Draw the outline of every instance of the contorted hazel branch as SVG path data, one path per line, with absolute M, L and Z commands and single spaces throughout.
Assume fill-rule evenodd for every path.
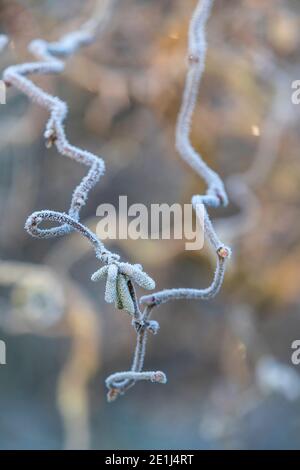
M 218 175 L 206 165 L 201 156 L 193 147 L 190 139 L 192 118 L 197 100 L 200 82 L 205 68 L 206 48 L 206 39 L 205 28 L 214 0 L 200 0 L 192 17 L 189 32 L 189 50 L 188 59 L 189 65 L 181 108 L 177 122 L 176 137 L 176 147 L 182 158 L 206 181 L 208 188 L 206 194 L 193 196 L 192 203 L 195 210 L 199 204 L 204 204 L 204 231 L 211 245 L 216 252 L 217 266 L 213 281 L 209 287 L 204 289 L 188 289 L 184 288 L 164 290 L 140 299 L 141 303 L 151 306 L 156 306 L 171 300 L 184 299 L 209 299 L 217 294 L 223 282 L 226 262 L 232 251 L 220 241 L 210 220 L 206 207 L 213 207 L 226 206 L 229 201 L 222 181 Z
M 294 67 L 283 67 L 276 62 L 276 58 L 269 52 L 262 50 L 253 54 L 253 65 L 256 73 L 260 80 L 266 81 L 269 87 L 273 89 L 273 97 L 261 128 L 256 154 L 251 165 L 246 171 L 233 174 L 226 181 L 230 199 L 239 209 L 238 213 L 231 216 L 218 219 L 217 224 L 217 229 L 227 241 L 231 243 L 236 242 L 255 228 L 259 221 L 261 214 L 261 205 L 259 199 L 255 192 L 265 184 L 279 155 L 280 142 L 286 129 L 293 119 L 295 110 L 290 104 L 290 89 L 289 84 L 294 73 Z M 231 60 L 231 54 L 227 58 Z
M 87 200 L 89 192 L 95 185 L 104 171 L 104 161 L 92 153 L 73 146 L 68 142 L 63 127 L 67 112 L 67 105 L 56 97 L 51 96 L 35 85 L 26 76 L 31 74 L 61 73 L 65 64 L 56 56 L 67 56 L 76 51 L 80 46 L 90 43 L 94 36 L 95 24 L 88 22 L 80 29 L 65 36 L 55 43 L 38 40 L 31 42 L 30 49 L 41 61 L 9 67 L 3 75 L 6 82 L 14 85 L 37 103 L 49 110 L 50 118 L 46 126 L 45 135 L 47 146 L 55 145 L 61 154 L 89 167 L 89 171 L 74 191 L 68 213 L 46 210 L 33 213 L 26 221 L 25 227 L 33 237 L 46 238 L 61 236 L 75 230 L 88 239 L 95 251 L 96 257 L 105 265 L 92 275 L 92 281 L 106 279 L 105 300 L 110 303 L 115 303 L 116 307 L 127 311 L 132 317 L 132 324 L 138 336 L 131 371 L 115 373 L 107 378 L 108 396 L 109 401 L 113 401 L 140 380 L 146 380 L 159 383 L 166 383 L 166 375 L 160 371 L 143 371 L 145 352 L 148 333 L 157 334 L 159 327 L 158 323 L 150 318 L 153 307 L 166 301 L 183 298 L 190 299 L 207 299 L 217 294 L 223 281 L 226 260 L 230 255 L 230 250 L 221 243 L 216 234 L 205 207 L 204 224 L 205 232 L 217 255 L 217 268 L 213 282 L 208 288 L 200 290 L 192 289 L 170 289 L 142 298 L 141 302 L 145 304 L 144 312 L 140 310 L 134 284 L 149 290 L 155 289 L 155 283 L 142 269 L 140 265 L 120 262 L 119 256 L 108 251 L 94 233 L 80 222 L 80 210 Z M 218 175 L 209 168 L 193 148 L 190 141 L 190 133 L 191 121 L 197 98 L 199 85 L 204 68 L 206 51 L 205 28 L 212 4 L 212 0 L 202 0 L 197 6 L 191 22 L 190 33 L 189 69 L 182 107 L 177 124 L 177 147 L 181 155 L 209 185 L 205 196 L 194 196 L 192 202 L 196 210 L 199 203 L 207 206 L 216 207 L 227 204 L 227 196 L 221 180 Z M 55 222 L 55 227 L 41 229 L 40 225 L 46 221 Z
M 106 384 L 109 389 L 108 399 L 112 401 L 129 389 L 136 381 L 141 379 L 165 383 L 167 377 L 162 372 L 142 373 L 148 330 L 155 334 L 159 327 L 157 323 L 149 320 L 154 307 L 171 300 L 184 299 L 208 299 L 213 297 L 218 293 L 223 281 L 226 263 L 232 251 L 220 241 L 211 222 L 205 206 L 214 207 L 225 206 L 228 202 L 223 183 L 219 176 L 207 166 L 201 157 L 194 149 L 190 141 L 191 123 L 197 99 L 199 87 L 205 64 L 206 48 L 205 28 L 214 0 L 203 0 L 198 2 L 197 6 L 191 21 L 189 35 L 189 66 L 182 104 L 177 124 L 176 139 L 176 146 L 182 158 L 207 182 L 208 188 L 205 195 L 193 196 L 192 203 L 196 213 L 199 204 L 204 205 L 204 231 L 211 245 L 215 249 L 217 260 L 217 267 L 213 281 L 209 287 L 204 289 L 189 289 L 185 288 L 164 290 L 151 295 L 142 297 L 139 301 L 146 306 L 142 314 L 137 304 L 134 289 L 132 295 L 134 310 L 134 317 L 133 324 L 137 332 L 137 342 L 131 370 L 114 374 L 107 378 Z
M 47 123 L 44 135 L 47 147 L 56 146 L 59 153 L 89 167 L 89 171 L 73 192 L 71 203 L 68 213 L 64 213 L 51 210 L 44 210 L 33 213 L 27 220 L 25 226 L 30 235 L 39 238 L 51 238 L 65 235 L 75 230 L 88 239 L 95 249 L 96 256 L 105 266 L 95 273 L 91 279 L 96 280 L 106 276 L 106 285 L 105 298 L 107 302 L 114 302 L 118 308 L 124 309 L 133 315 L 134 311 L 131 289 L 130 291 L 131 280 L 146 289 L 154 289 L 155 283 L 142 269 L 141 265 L 131 265 L 119 261 L 119 256 L 108 251 L 94 233 L 80 222 L 80 210 L 87 201 L 90 190 L 94 187 L 106 169 L 103 160 L 90 152 L 71 145 L 67 139 L 63 125 L 68 110 L 66 104 L 58 98 L 47 93 L 27 78 L 28 75 L 37 74 L 61 73 L 64 69 L 65 63 L 57 57 L 67 57 L 76 51 L 79 47 L 89 44 L 93 41 L 97 29 L 95 22 L 91 19 L 77 31 L 65 35 L 57 42 L 51 43 L 38 39 L 30 43 L 29 49 L 40 61 L 8 67 L 4 72 L 4 80 L 8 85 L 13 85 L 24 93 L 34 102 L 47 109 L 50 113 L 50 117 Z M 148 379 L 149 373 L 153 381 L 161 381 L 155 372 L 144 373 L 139 376 L 139 380 Z M 55 227 L 47 228 L 40 228 L 41 223 L 50 221 L 55 223 Z M 109 1 L 107 7 L 111 6 Z
M 62 56 L 66 57 L 73 53 L 81 46 L 91 43 L 94 38 L 95 27 L 94 23 L 92 29 L 84 26 L 79 30 L 64 36 L 57 42 L 51 43 L 41 40 L 34 40 L 29 46 L 29 50 L 41 60 L 40 62 L 29 63 L 8 67 L 4 73 L 4 80 L 8 83 L 14 85 L 35 102 L 49 110 L 50 118 L 47 123 L 45 134 L 47 148 L 55 144 L 59 153 L 89 167 L 88 173 L 74 190 L 68 214 L 47 210 L 36 212 L 27 219 L 25 226 L 27 230 L 32 236 L 40 238 L 50 238 L 64 235 L 74 230 L 78 231 L 88 239 L 94 246 L 97 258 L 104 263 L 110 266 L 107 278 L 107 290 L 111 289 L 113 285 L 111 278 L 113 271 L 118 281 L 114 288 L 114 295 L 117 300 L 117 285 L 121 284 L 125 276 L 130 276 L 145 288 L 154 288 L 154 283 L 142 270 L 140 265 L 133 266 L 130 271 L 129 267 L 119 262 L 119 256 L 108 251 L 97 237 L 87 228 L 79 222 L 80 210 L 86 202 L 90 191 L 98 181 L 105 169 L 104 161 L 96 155 L 72 145 L 67 140 L 63 126 L 67 113 L 67 105 L 58 98 L 50 95 L 37 86 L 26 77 L 31 74 L 61 73 L 64 68 L 64 62 L 55 56 Z M 57 225 L 51 228 L 39 228 L 40 224 L 45 221 L 57 222 Z M 124 287 L 121 295 L 125 296 Z M 126 297 L 130 298 L 129 290 Z

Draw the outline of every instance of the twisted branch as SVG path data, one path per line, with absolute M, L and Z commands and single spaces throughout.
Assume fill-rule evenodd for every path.
M 105 265 L 92 275 L 92 280 L 106 279 L 105 301 L 115 304 L 117 308 L 124 309 L 132 316 L 132 323 L 137 335 L 137 340 L 131 371 L 115 373 L 107 378 L 108 396 L 109 401 L 113 401 L 140 380 L 147 380 L 159 383 L 166 383 L 166 375 L 160 371 L 143 371 L 145 352 L 148 332 L 156 334 L 159 328 L 158 323 L 150 318 L 153 307 L 170 300 L 181 299 L 209 299 L 218 293 L 223 280 L 226 261 L 230 255 L 230 250 L 219 240 L 207 213 L 206 207 L 219 207 L 227 204 L 227 197 L 221 178 L 208 167 L 192 146 L 190 139 L 191 122 L 197 99 L 199 86 L 204 69 L 206 50 L 205 27 L 214 0 L 203 0 L 198 3 L 191 22 L 189 37 L 189 67 L 182 105 L 178 120 L 176 136 L 176 146 L 182 158 L 206 181 L 208 188 L 205 195 L 193 196 L 192 203 L 196 213 L 199 204 L 204 205 L 204 231 L 217 256 L 217 267 L 213 281 L 209 287 L 204 289 L 173 289 L 162 291 L 150 296 L 144 296 L 139 300 L 145 304 L 144 312 L 140 311 L 135 291 L 134 283 L 146 289 L 154 289 L 156 283 L 143 271 L 141 266 L 120 262 L 119 256 L 107 250 L 95 234 L 80 222 L 80 210 L 87 201 L 89 193 L 104 172 L 105 167 L 102 159 L 87 151 L 77 148 L 69 143 L 64 132 L 63 124 L 67 114 L 67 105 L 58 98 L 50 95 L 34 84 L 26 77 L 31 74 L 61 73 L 64 69 L 64 62 L 57 57 L 66 57 L 73 53 L 80 47 L 88 44 L 94 39 L 96 28 L 95 20 L 88 21 L 79 30 L 62 37 L 58 42 L 51 43 L 41 40 L 34 40 L 28 48 L 38 58 L 39 62 L 27 63 L 10 67 L 4 72 L 4 79 L 8 84 L 12 84 L 41 106 L 49 111 L 50 117 L 44 134 L 47 148 L 55 144 L 59 153 L 89 167 L 89 171 L 74 191 L 68 213 L 46 210 L 35 212 L 27 219 L 25 226 L 30 235 L 39 238 L 50 238 L 65 235 L 75 230 L 88 239 L 95 251 L 96 257 Z M 44 221 L 56 223 L 53 228 L 40 228 Z
M 205 195 L 195 195 L 192 199 L 193 208 L 198 214 L 197 207 L 203 204 L 204 212 L 204 232 L 210 244 L 216 252 L 217 260 L 217 266 L 213 281 L 209 287 L 204 289 L 188 289 L 184 288 L 164 290 L 141 298 L 141 303 L 154 306 L 173 300 L 184 299 L 210 299 L 218 293 L 223 281 L 226 263 L 232 251 L 220 241 L 210 220 L 206 207 L 218 207 L 227 205 L 228 200 L 224 185 L 218 174 L 208 167 L 200 155 L 193 147 L 190 139 L 192 119 L 196 104 L 201 80 L 205 66 L 206 52 L 207 47 L 205 29 L 214 0 L 200 0 L 197 5 L 190 24 L 189 35 L 189 49 L 188 58 L 189 64 L 182 104 L 177 123 L 176 136 L 176 146 L 180 156 L 206 181 L 208 188 Z
M 106 384 L 109 389 L 108 400 L 112 401 L 132 387 L 137 380 L 149 380 L 162 383 L 166 383 L 166 375 L 161 371 L 148 373 L 142 372 L 148 331 L 152 331 L 155 334 L 160 326 L 155 322 L 154 330 L 149 319 L 153 308 L 168 301 L 182 299 L 210 299 L 217 294 L 222 284 L 224 277 L 226 262 L 232 252 L 219 239 L 210 220 L 206 207 L 214 207 L 225 206 L 228 201 L 222 180 L 214 171 L 209 168 L 193 147 L 190 140 L 192 118 L 197 100 L 199 87 L 204 69 L 206 52 L 206 45 L 205 28 L 214 0 L 203 0 L 198 2 L 197 6 L 191 21 L 189 35 L 189 66 L 181 109 L 178 118 L 176 134 L 176 147 L 182 158 L 206 181 L 208 188 L 205 195 L 197 195 L 192 198 L 193 207 L 197 215 L 199 203 L 204 206 L 204 231 L 217 256 L 217 266 L 213 281 L 210 286 L 204 289 L 189 289 L 185 288 L 164 290 L 148 296 L 141 297 L 140 302 L 146 306 L 142 314 L 135 301 L 135 319 L 133 323 L 137 333 L 137 342 L 131 371 L 114 374 L 107 378 Z M 135 299 L 134 291 L 131 296 Z
M 50 117 L 47 123 L 44 135 L 47 148 L 55 145 L 59 153 L 91 168 L 73 192 L 70 207 L 67 213 L 50 210 L 44 210 L 35 212 L 29 216 L 25 224 L 25 228 L 31 236 L 38 238 L 52 238 L 65 235 L 72 231 L 76 231 L 86 238 L 93 246 L 96 256 L 105 266 L 93 274 L 92 280 L 95 281 L 106 275 L 107 279 L 105 296 L 106 302 L 114 302 L 118 308 L 127 310 L 130 314 L 134 314 L 133 300 L 129 287 L 131 278 L 139 285 L 146 289 L 153 289 L 155 285 L 154 281 L 143 271 L 141 265 L 131 265 L 127 263 L 120 263 L 119 256 L 107 250 L 101 240 L 90 230 L 80 222 L 80 210 L 86 204 L 90 190 L 96 185 L 105 170 L 105 165 L 103 159 L 87 151 L 71 145 L 67 139 L 63 126 L 68 110 L 66 103 L 56 97 L 49 94 L 33 83 L 26 76 L 36 74 L 56 74 L 64 72 L 65 62 L 58 57 L 67 58 L 81 47 L 89 44 L 94 40 L 96 32 L 107 19 L 108 13 L 116 0 L 107 0 L 104 15 L 97 13 L 96 17 L 88 21 L 77 30 L 62 37 L 59 41 L 51 43 L 40 39 L 32 41 L 29 46 L 29 51 L 38 58 L 38 62 L 20 64 L 8 67 L 4 72 L 3 77 L 7 85 L 13 85 L 35 102 L 49 111 Z M 153 378 L 153 372 L 140 374 L 139 380 Z M 49 228 L 41 228 L 40 225 L 44 222 L 54 222 L 56 226 Z

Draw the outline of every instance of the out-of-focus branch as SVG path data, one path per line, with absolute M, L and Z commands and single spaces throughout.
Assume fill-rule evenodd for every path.
M 255 56 L 255 64 L 258 75 L 265 79 L 266 75 L 273 77 L 274 97 L 266 118 L 260 130 L 260 138 L 257 151 L 252 164 L 248 170 L 243 173 L 234 174 L 227 179 L 226 184 L 230 197 L 231 202 L 235 203 L 240 210 L 238 214 L 217 221 L 217 228 L 226 240 L 231 243 L 247 233 L 255 227 L 258 221 L 260 210 L 260 205 L 257 197 L 254 191 L 263 186 L 271 171 L 275 161 L 278 156 L 280 141 L 287 126 L 293 117 L 291 110 L 288 81 L 289 83 L 289 75 L 287 71 L 283 72 L 276 64 L 275 60 L 265 59 L 263 54 Z

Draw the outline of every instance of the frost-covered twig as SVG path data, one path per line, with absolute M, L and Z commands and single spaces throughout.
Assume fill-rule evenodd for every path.
M 134 287 L 130 280 L 129 287 L 134 308 L 133 320 L 132 323 L 137 334 L 136 346 L 132 366 L 130 371 L 116 373 L 109 376 L 106 380 L 106 384 L 109 390 L 108 395 L 108 399 L 110 402 L 115 400 L 119 395 L 123 394 L 139 380 L 147 380 L 158 383 L 166 383 L 167 381 L 166 375 L 160 371 L 144 372 L 143 369 L 148 331 L 155 335 L 158 331 L 159 325 L 157 322 L 150 319 L 152 307 L 148 306 L 144 309 L 143 313 L 140 311 Z
M 29 45 L 29 49 L 40 61 L 8 67 L 4 72 L 4 80 L 9 85 L 13 85 L 24 93 L 32 100 L 49 111 L 50 117 L 47 123 L 45 132 L 46 146 L 50 147 L 55 144 L 59 153 L 89 167 L 89 172 L 75 189 L 72 196 L 71 203 L 68 213 L 46 210 L 35 212 L 27 219 L 25 227 L 29 234 L 38 238 L 52 238 L 67 234 L 75 230 L 88 239 L 94 248 L 97 258 L 106 265 L 91 276 L 94 281 L 106 276 L 106 285 L 105 298 L 107 302 L 114 302 L 118 308 L 127 310 L 131 315 L 135 313 L 130 287 L 130 279 L 145 289 L 153 289 L 155 285 L 154 281 L 143 271 L 141 265 L 132 265 L 119 261 L 119 256 L 107 250 L 95 234 L 80 222 L 80 210 L 87 201 L 90 190 L 95 186 L 105 169 L 103 160 L 92 153 L 74 146 L 68 142 L 63 125 L 68 110 L 66 104 L 58 98 L 49 94 L 33 83 L 27 76 L 37 74 L 61 73 L 64 69 L 64 62 L 57 57 L 67 57 L 73 53 L 80 47 L 91 43 L 99 26 L 94 17 L 77 30 L 62 37 L 58 42 L 50 43 L 43 40 L 35 40 Z M 140 360 L 136 368 L 135 380 L 147 380 L 160 381 L 153 373 L 139 372 L 142 366 Z M 44 222 L 54 222 L 56 226 L 49 228 L 41 228 L 40 225 Z M 106 6 L 110 9 L 115 0 L 106 2 Z M 107 13 L 103 17 L 107 19 Z
M 222 181 L 218 175 L 208 167 L 192 146 L 190 138 L 192 116 L 196 105 L 199 87 L 205 64 L 206 48 L 205 28 L 214 0 L 203 0 L 198 3 L 191 22 L 189 36 L 189 67 L 181 110 L 178 119 L 176 135 L 176 146 L 182 158 L 206 181 L 208 188 L 204 196 L 193 196 L 192 203 L 196 212 L 199 204 L 204 205 L 204 231 L 217 256 L 217 267 L 213 281 L 209 287 L 204 289 L 188 289 L 184 288 L 164 290 L 151 295 L 142 297 L 139 301 L 146 306 L 144 312 L 140 313 L 137 302 L 134 302 L 135 318 L 133 322 L 137 332 L 137 343 L 131 371 L 111 375 L 106 381 L 109 390 L 108 399 L 112 401 L 125 392 L 139 379 L 149 380 L 162 383 L 166 383 L 166 375 L 161 372 L 142 373 L 148 330 L 156 333 L 159 327 L 157 323 L 149 322 L 150 315 L 153 308 L 158 305 L 172 300 L 183 299 L 208 299 L 213 297 L 218 293 L 223 281 L 226 262 L 230 255 L 230 249 L 219 240 L 211 222 L 205 206 L 216 207 L 227 204 L 227 196 Z M 131 298 L 135 299 L 134 291 Z
M 33 213 L 26 221 L 25 227 L 32 236 L 40 238 L 50 238 L 64 235 L 76 230 L 92 244 L 98 259 L 105 265 L 92 275 L 92 281 L 106 279 L 105 301 L 115 303 L 116 307 L 127 311 L 132 316 L 132 324 L 138 336 L 131 371 L 115 373 L 107 378 L 106 383 L 109 390 L 108 399 L 112 401 L 131 387 L 138 381 L 145 380 L 160 383 L 166 383 L 166 375 L 160 371 L 144 371 L 143 366 L 148 332 L 157 333 L 159 326 L 157 322 L 149 319 L 154 306 L 167 301 L 181 298 L 190 299 L 207 299 L 216 295 L 223 281 L 226 261 L 230 255 L 230 250 L 219 239 L 209 218 L 206 207 L 217 207 L 227 204 L 227 197 L 221 178 L 205 164 L 201 157 L 193 148 L 190 141 L 190 133 L 191 121 L 197 99 L 199 86 L 204 68 L 206 48 L 205 27 L 213 1 L 209 0 L 202 0 L 197 6 L 190 25 L 189 68 L 182 106 L 178 120 L 176 142 L 179 153 L 207 183 L 208 187 L 206 194 L 202 196 L 194 196 L 192 202 L 196 211 L 198 204 L 204 205 L 204 227 L 205 233 L 217 256 L 217 267 L 214 279 L 209 287 L 201 290 L 193 289 L 174 289 L 163 291 L 141 299 L 142 303 L 147 304 L 141 313 L 135 291 L 134 284 L 150 290 L 155 288 L 155 282 L 143 271 L 141 266 L 121 262 L 119 256 L 107 250 L 94 233 L 80 222 L 80 210 L 87 200 L 89 192 L 95 185 L 104 171 L 104 161 L 88 151 L 79 149 L 69 143 L 64 132 L 63 123 L 67 114 L 67 105 L 58 98 L 50 95 L 34 84 L 26 76 L 30 74 L 62 73 L 65 64 L 57 56 L 67 56 L 75 52 L 80 46 L 91 43 L 96 29 L 94 21 L 88 22 L 77 31 L 65 36 L 55 43 L 51 43 L 41 40 L 31 42 L 30 49 L 41 61 L 9 67 L 4 74 L 6 82 L 14 85 L 33 100 L 50 111 L 50 118 L 47 124 L 45 134 L 47 146 L 55 145 L 61 154 L 89 167 L 89 171 L 74 191 L 68 213 L 46 210 Z M 43 222 L 54 222 L 55 226 L 51 228 L 40 228 Z
M 230 176 L 226 182 L 231 202 L 235 204 L 239 209 L 239 213 L 235 215 L 217 220 L 217 229 L 228 242 L 232 243 L 242 236 L 246 234 L 257 225 L 260 213 L 260 203 L 254 192 L 264 185 L 271 171 L 278 154 L 279 145 L 285 130 L 293 118 L 293 108 L 290 103 L 289 88 L 288 83 L 293 75 L 291 70 L 283 70 L 276 63 L 275 58 L 270 59 L 268 54 L 262 53 L 254 57 L 254 63 L 258 76 L 265 81 L 267 77 L 272 77 L 272 85 L 274 88 L 274 97 L 261 129 L 257 151 L 251 166 L 243 173 L 238 173 Z
M 176 135 L 176 147 L 181 156 L 207 183 L 208 187 L 206 195 L 197 195 L 192 198 L 192 203 L 195 210 L 201 203 L 204 207 L 204 231 L 217 256 L 217 267 L 213 281 L 209 287 L 204 289 L 184 289 L 186 288 L 164 290 L 141 298 L 141 303 L 154 306 L 171 300 L 184 299 L 208 299 L 217 294 L 222 284 L 227 260 L 230 256 L 231 250 L 220 241 L 210 220 L 206 207 L 217 207 L 227 205 L 228 201 L 226 192 L 223 183 L 218 174 L 208 167 L 200 155 L 193 147 L 190 139 L 192 119 L 197 100 L 200 82 L 205 68 L 206 48 L 206 37 L 205 28 L 214 0 L 200 0 L 192 17 L 189 32 L 189 49 L 188 56 L 189 66 L 181 108 L 177 124 Z
M 64 62 L 56 57 L 61 56 L 67 57 L 73 53 L 80 47 L 91 43 L 94 38 L 97 28 L 94 19 L 84 24 L 79 30 L 65 35 L 57 42 L 51 43 L 41 40 L 34 40 L 29 47 L 30 51 L 39 58 L 40 62 L 29 63 L 8 67 L 4 73 L 4 79 L 6 83 L 14 85 L 24 93 L 33 101 L 50 111 L 50 118 L 47 124 L 44 136 L 48 147 L 55 144 L 59 153 L 91 168 L 88 173 L 74 190 L 68 214 L 49 210 L 45 210 L 33 213 L 27 220 L 25 226 L 27 230 L 32 236 L 40 238 L 49 238 L 61 236 L 75 230 L 82 234 L 92 243 L 98 259 L 109 266 L 107 281 L 107 291 L 114 289 L 109 297 L 117 302 L 120 296 L 123 296 L 122 307 L 130 297 L 124 277 L 132 276 L 139 284 L 146 288 L 154 288 L 154 283 L 142 270 L 140 265 L 128 266 L 119 262 L 119 256 L 105 249 L 104 245 L 89 229 L 79 222 L 81 208 L 85 205 L 90 191 L 98 181 L 105 169 L 103 160 L 90 152 L 78 148 L 69 143 L 64 130 L 63 123 L 67 114 L 67 105 L 58 98 L 50 95 L 40 88 L 26 77 L 30 74 L 37 74 L 60 73 L 64 70 Z M 40 228 L 40 223 L 47 221 L 55 222 L 56 226 L 49 228 Z M 116 273 L 116 284 L 111 278 Z M 92 277 L 96 280 L 98 272 Z

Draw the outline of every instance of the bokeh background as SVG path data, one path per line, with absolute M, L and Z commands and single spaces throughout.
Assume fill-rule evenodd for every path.
M 0 367 L 0 449 L 51 449 L 74 448 L 109 449 L 290 449 L 300 448 L 300 366 L 291 364 L 292 342 L 300 337 L 300 278 L 299 129 L 300 107 L 291 102 L 291 82 L 300 78 L 300 0 L 217 0 L 208 27 L 209 52 L 193 127 L 193 143 L 211 166 L 223 176 L 230 198 L 230 206 L 211 213 L 222 239 L 233 247 L 233 255 L 221 293 L 211 302 L 176 302 L 164 305 L 154 313 L 161 326 L 159 334 L 149 339 L 145 368 L 167 372 L 168 385 L 140 383 L 113 404 L 106 403 L 105 377 L 115 371 L 129 369 L 135 338 L 128 316 L 103 302 L 103 284 L 92 284 L 89 276 L 99 267 L 88 244 L 76 234 L 54 240 L 34 240 L 23 229 L 28 214 L 40 209 L 67 210 L 72 191 L 87 170 L 57 154 L 56 148 L 47 150 L 42 136 L 47 114 L 12 87 L 7 93 L 7 105 L 0 105 L 0 338 L 7 344 L 7 365 Z M 128 195 L 128 203 L 188 203 L 192 195 L 205 191 L 203 183 L 179 157 L 174 149 L 174 132 L 186 71 L 187 26 L 197 0 L 120 0 L 105 30 L 96 42 L 68 59 L 65 72 L 59 76 L 34 77 L 35 82 L 68 102 L 70 111 L 66 125 L 69 141 L 103 156 L 108 168 L 83 210 L 82 218 L 92 229 L 97 225 L 96 208 L 102 201 L 117 204 L 119 195 Z M 54 40 L 89 18 L 94 1 L 4 0 L 0 2 L 1 30 L 12 38 L 8 50 L 0 56 L 1 68 L 31 59 L 26 46 L 36 37 Z M 159 289 L 174 286 L 206 286 L 211 280 L 215 262 L 209 250 L 186 252 L 182 241 L 127 241 L 109 243 L 126 260 L 140 263 L 155 278 Z

